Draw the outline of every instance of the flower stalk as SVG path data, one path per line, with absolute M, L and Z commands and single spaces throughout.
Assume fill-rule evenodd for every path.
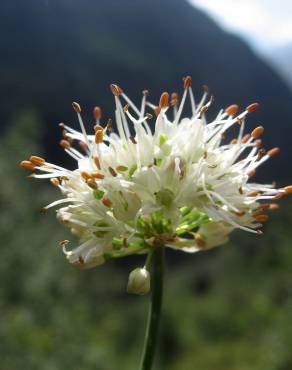
M 160 320 L 162 303 L 163 293 L 163 285 L 164 263 L 164 245 L 159 245 L 151 252 L 151 256 L 147 263 L 149 266 L 151 262 L 151 278 L 152 276 L 151 287 L 152 293 L 150 306 L 149 311 L 146 331 L 143 351 L 139 370 L 151 370 L 155 354 L 157 340 Z

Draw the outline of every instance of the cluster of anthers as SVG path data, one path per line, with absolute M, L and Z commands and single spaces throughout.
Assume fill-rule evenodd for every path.
M 252 104 L 238 114 L 238 105 L 232 105 L 218 113 L 214 120 L 207 124 L 205 114 L 213 100 L 206 90 L 200 101 L 196 103 L 191 87 L 191 76 L 184 78 L 184 90 L 180 102 L 176 93 L 162 93 L 158 106 L 148 103 L 148 91 L 144 91 L 140 109 L 133 103 L 120 87 L 114 84 L 110 85 L 116 103 L 115 120 L 118 134 L 112 131 L 112 119 L 102 126 L 102 110 L 95 106 L 93 113 L 96 121 L 93 134 L 87 135 L 81 116 L 80 104 L 74 102 L 73 107 L 78 117 L 81 133 L 63 124 L 64 137 L 60 144 L 68 154 L 77 161 L 78 167 L 72 171 L 48 162 L 36 155 L 20 163 L 23 168 L 34 171 L 29 177 L 50 179 L 51 183 L 62 191 L 63 198 L 48 205 L 43 210 L 62 205 L 57 212 L 58 219 L 80 238 L 80 245 L 74 249 L 68 250 L 68 241 L 60 242 L 70 263 L 83 267 L 92 267 L 102 263 L 107 259 L 148 252 L 160 244 L 187 252 L 194 252 L 218 246 L 226 242 L 231 231 L 237 228 L 254 233 L 260 233 L 259 229 L 268 218 L 266 211 L 278 208 L 273 202 L 292 192 L 292 186 L 276 189 L 274 185 L 263 185 L 249 181 L 257 168 L 280 151 L 276 148 L 264 151 L 260 137 L 265 129 L 261 126 L 257 127 L 249 134 L 244 135 L 245 117 L 259 107 L 257 103 Z M 237 127 L 236 137 L 227 144 L 223 134 L 232 126 Z M 189 96 L 191 113 L 189 117 L 181 118 L 187 96 Z M 147 124 L 154 117 L 149 113 L 145 113 L 147 106 L 156 113 L 156 124 Z

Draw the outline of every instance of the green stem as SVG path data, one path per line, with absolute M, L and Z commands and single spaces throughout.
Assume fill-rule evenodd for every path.
M 152 274 L 151 287 L 152 295 L 150 307 L 148 317 L 147 327 L 145 337 L 144 347 L 141 361 L 140 370 L 150 370 L 152 366 L 154 358 L 158 333 L 162 302 L 163 284 L 164 258 L 164 246 L 157 246 L 153 251 L 151 256 L 152 266 Z

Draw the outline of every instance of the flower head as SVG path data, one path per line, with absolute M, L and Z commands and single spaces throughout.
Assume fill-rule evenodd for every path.
M 77 103 L 72 103 L 81 127 L 79 132 L 63 124 L 64 138 L 60 143 L 66 152 L 77 161 L 77 168 L 72 171 L 48 162 L 36 155 L 21 163 L 22 167 L 34 170 L 30 177 L 47 179 L 63 193 L 63 198 L 48 205 L 43 210 L 59 205 L 57 216 L 60 222 L 68 227 L 80 240 L 80 246 L 69 250 L 65 241 L 62 245 L 69 262 L 82 267 L 92 267 L 102 263 L 108 258 L 140 253 L 146 253 L 158 243 L 188 252 L 194 252 L 218 246 L 226 242 L 231 231 L 237 228 L 258 234 L 260 226 L 269 218 L 265 212 L 276 208 L 274 201 L 292 192 L 291 185 L 277 190 L 274 185 L 253 183 L 251 179 L 258 167 L 280 151 L 277 147 L 266 151 L 262 148 L 260 137 L 264 130 L 261 125 L 248 134 L 244 135 L 245 117 L 259 106 L 255 102 L 238 114 L 238 105 L 232 105 L 224 110 L 220 110 L 215 119 L 207 122 L 205 114 L 212 102 L 206 90 L 199 102 L 195 102 L 191 86 L 191 76 L 184 78 L 184 90 L 180 103 L 175 92 L 171 96 L 166 92 L 162 93 L 158 106 L 148 102 L 148 91 L 143 92 L 141 108 L 137 108 L 119 86 L 112 83 L 110 87 L 115 99 L 115 119 L 117 133 L 113 132 L 111 119 L 105 125 L 101 123 L 103 111 L 96 106 L 93 113 L 96 121 L 92 134 L 87 134 L 81 116 L 81 106 Z M 225 132 L 233 126 L 237 130 L 235 138 L 228 143 L 224 139 Z M 182 117 L 186 98 L 190 98 L 191 117 Z M 146 112 L 146 108 L 152 109 L 156 115 L 155 124 L 152 114 Z M 80 143 L 77 150 L 75 142 Z

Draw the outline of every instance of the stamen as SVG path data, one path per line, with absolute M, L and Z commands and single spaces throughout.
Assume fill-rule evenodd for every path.
M 87 184 L 91 189 L 95 190 L 99 187 L 98 186 L 94 179 L 88 179 L 86 182 Z
M 256 139 L 254 143 L 257 148 L 261 148 L 262 144 L 262 140 L 261 139 L 257 139 L 257 141 Z
M 112 92 L 114 96 L 120 96 L 123 92 L 121 88 L 117 85 L 115 84 L 111 84 L 110 86 L 111 92 Z
M 259 126 L 257 127 L 252 131 L 251 135 L 253 138 L 257 138 L 261 136 L 262 135 L 264 131 L 264 127 L 263 126 Z
M 252 170 L 247 173 L 248 177 L 252 177 L 256 175 L 256 170 L 252 169 L 254 170 Z
M 106 130 L 107 130 L 111 132 L 112 130 L 112 119 L 108 119 L 106 126 Z
M 259 103 L 255 102 L 257 103 L 253 103 L 248 106 L 247 106 L 245 110 L 249 113 L 253 112 L 258 109 L 259 105 Z
M 159 107 L 155 107 L 154 110 L 156 116 L 158 116 L 161 111 L 161 108 L 158 106 Z
M 246 134 L 242 139 L 241 142 L 243 143 L 247 143 L 248 139 L 249 140 L 251 136 L 250 134 Z
M 140 118 L 144 117 L 145 113 L 146 101 L 149 94 L 149 91 L 147 90 L 143 90 L 142 93 L 143 95 L 141 103 L 139 118 Z
M 100 107 L 99 106 L 95 106 L 97 107 L 94 107 L 93 111 L 93 115 L 96 121 L 99 122 L 102 117 L 102 111 Z
M 173 106 L 177 106 L 178 102 L 178 94 L 175 92 L 174 91 L 171 95 L 170 105 Z
M 169 94 L 167 92 L 163 92 L 161 95 L 159 103 L 159 107 L 160 109 L 167 108 L 169 105 Z
M 53 186 L 57 186 L 61 184 L 60 183 L 59 179 L 55 177 L 56 178 L 51 178 L 50 181 Z
M 257 160 L 259 160 L 265 156 L 266 154 L 266 153 L 265 149 L 261 148 L 262 149 L 259 149 L 257 157 Z
M 102 203 L 107 207 L 111 207 L 112 203 L 109 198 L 106 198 L 106 197 L 102 199 Z
M 80 172 L 82 173 L 80 174 L 83 179 L 87 181 L 88 180 L 92 178 L 92 177 L 88 172 L 82 171 L 84 172 Z
M 59 244 L 63 249 L 71 242 L 69 240 L 64 240 L 60 242 Z
M 192 79 L 192 77 L 191 76 L 187 76 L 183 78 L 184 84 L 184 89 L 187 89 L 191 87 Z
M 204 248 L 206 246 L 206 242 L 204 241 L 199 233 L 195 233 L 194 236 L 195 239 L 197 244 L 199 245 L 197 246 Z
M 116 177 L 117 175 L 116 171 L 111 167 L 109 165 L 108 169 L 110 173 L 113 177 Z
M 256 191 L 252 191 L 248 193 L 247 196 L 250 197 L 256 197 L 260 194 Z
M 99 158 L 96 156 L 94 156 L 93 159 L 96 166 L 100 171 L 101 168 Z
M 127 104 L 123 107 L 123 111 L 126 112 L 128 112 L 129 108 L 129 106 L 131 105 Z
M 92 177 L 96 179 L 104 179 L 105 176 L 101 173 L 95 172 L 93 174 L 92 172 Z
M 85 263 L 85 262 L 82 256 L 79 256 L 78 259 L 78 261 L 80 265 L 84 265 Z
M 260 222 L 264 222 L 268 221 L 269 217 L 268 215 L 264 214 L 260 214 L 258 215 L 254 215 L 253 217 L 256 221 Z
M 83 141 L 79 141 L 79 143 L 78 143 L 81 149 L 83 149 L 85 151 L 89 150 L 88 149 L 88 148 L 87 144 Z
M 70 142 L 64 139 L 62 139 L 59 144 L 60 144 L 60 146 L 64 149 L 69 149 L 71 146 L 71 144 L 69 143 Z
M 38 156 L 31 156 L 30 159 L 30 163 L 31 161 L 34 165 L 39 166 L 43 166 L 41 165 L 45 164 L 45 159 L 42 158 Z
M 278 200 L 282 199 L 285 195 L 288 195 L 284 192 L 280 192 L 271 198 L 274 200 Z
M 116 167 L 116 170 L 120 172 L 124 172 L 128 170 L 128 167 L 121 165 L 120 165 Z
M 290 185 L 285 187 L 284 186 L 284 190 L 286 195 L 291 194 L 292 194 L 292 185 Z
M 202 85 L 203 90 L 205 94 L 209 94 L 210 89 L 209 89 L 208 85 Z
M 80 113 L 81 111 L 81 106 L 78 104 L 80 103 L 74 102 L 73 101 L 72 106 L 73 108 L 76 113 Z
M 99 128 L 98 127 L 97 129 L 95 125 L 95 142 L 97 144 L 99 144 L 103 142 L 103 129 L 100 125 Z
M 20 166 L 25 169 L 33 170 L 35 166 L 32 162 L 25 160 L 20 162 Z
M 280 149 L 276 147 L 277 148 L 274 148 L 268 151 L 267 154 L 270 158 L 271 157 L 277 155 L 280 151 Z
M 78 119 L 81 130 L 84 137 L 84 141 L 85 141 L 88 147 L 89 149 L 90 147 L 90 146 L 86 132 L 85 127 L 83 123 L 82 118 L 80 114 L 81 112 L 81 108 L 79 104 L 80 103 L 74 102 L 72 104 L 74 110 L 77 114 Z
M 239 106 L 235 104 L 234 104 L 232 105 L 231 105 L 225 109 L 225 114 L 226 112 L 229 116 L 234 117 L 237 113 L 239 109 Z

